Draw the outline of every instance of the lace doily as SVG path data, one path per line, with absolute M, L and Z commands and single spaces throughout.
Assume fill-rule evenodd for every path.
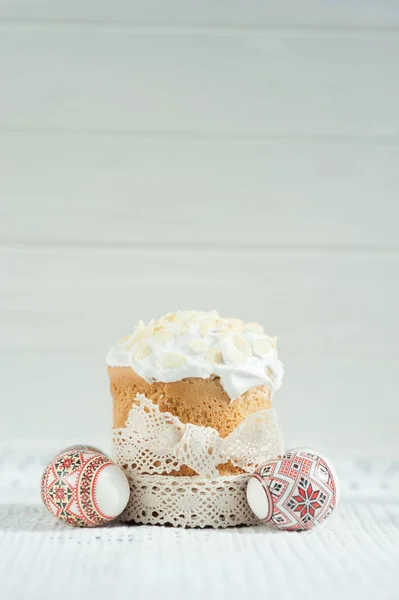
M 202 527 L 210 526 L 216 528 L 260 523 L 250 509 L 246 499 L 246 486 L 250 476 L 246 474 L 236 476 L 222 477 L 216 480 L 209 480 L 202 477 L 182 477 L 151 475 L 141 475 L 128 470 L 127 474 L 131 488 L 131 498 L 128 505 L 120 519 L 126 522 L 132 521 L 143 524 L 155 524 L 188 527 Z
M 191 424 L 184 424 L 176 417 L 169 413 L 160 411 L 158 406 L 141 394 L 137 394 L 136 399 L 139 403 L 132 406 L 126 424 L 126 428 L 114 429 L 114 441 L 116 457 L 119 463 L 128 463 L 136 472 L 165 474 L 178 469 L 183 465 L 190 467 L 199 475 L 210 479 L 219 477 L 216 466 L 230 461 L 234 465 L 241 468 L 246 472 L 251 473 L 269 459 L 284 453 L 283 440 L 274 409 L 262 410 L 249 416 L 226 438 L 222 438 L 215 429 Z
M 123 515 L 122 520 L 151 524 L 169 524 L 193 527 L 224 527 L 241 524 L 252 524 L 256 521 L 246 502 L 246 485 L 250 474 L 270 458 L 280 455 L 284 452 L 282 436 L 278 425 L 275 410 L 263 410 L 251 415 L 244 421 L 226 438 L 221 438 L 218 432 L 212 428 L 183 423 L 175 416 L 160 411 L 157 405 L 143 395 L 137 394 L 125 427 L 113 431 L 114 459 L 124 470 L 129 480 L 132 492 L 128 506 Z M 216 466 L 229 461 L 247 472 L 243 475 L 220 477 Z M 194 477 L 178 477 L 167 475 L 184 465 L 191 468 L 199 475 Z

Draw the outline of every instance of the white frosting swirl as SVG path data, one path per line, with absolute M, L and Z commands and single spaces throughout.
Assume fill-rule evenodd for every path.
M 280 387 L 283 374 L 283 367 L 277 356 L 276 338 L 270 338 L 263 333 L 263 328 L 257 323 L 245 323 L 238 319 L 222 319 L 217 312 L 178 311 L 162 317 L 157 321 L 152 320 L 146 325 L 140 321 L 132 334 L 124 337 L 111 347 L 107 355 L 107 364 L 111 367 L 130 367 L 147 382 L 174 382 L 189 377 L 208 378 L 213 375 L 218 376 L 225 391 L 232 401 L 254 387 L 265 385 L 270 386 L 273 392 Z

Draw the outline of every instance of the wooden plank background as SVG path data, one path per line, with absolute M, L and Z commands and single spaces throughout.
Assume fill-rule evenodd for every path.
M 1 376 L 4 383 L 0 409 L 0 439 L 22 436 L 59 436 L 90 439 L 110 430 L 110 407 L 104 363 L 108 346 L 140 320 L 179 308 L 218 308 L 222 314 L 261 321 L 271 334 L 278 334 L 287 378 L 275 400 L 288 443 L 299 442 L 341 452 L 390 446 L 398 450 L 399 282 L 398 208 L 399 172 L 399 4 L 393 1 L 281 2 L 196 2 L 78 1 L 65 2 L 0 0 L 0 331 Z

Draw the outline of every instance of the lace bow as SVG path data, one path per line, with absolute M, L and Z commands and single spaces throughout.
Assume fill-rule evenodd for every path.
M 120 430 L 127 439 L 134 440 L 137 448 L 163 459 L 159 463 L 165 463 L 165 456 L 174 457 L 180 463 L 192 468 L 197 474 L 209 478 L 216 478 L 220 475 L 215 467 L 228 461 L 248 472 L 252 472 L 268 460 L 283 453 L 283 440 L 277 421 L 276 414 L 273 409 L 262 410 L 249 416 L 230 434 L 224 438 L 213 428 L 200 426 L 189 423 L 184 424 L 176 417 L 169 413 L 161 412 L 155 403 L 138 393 L 135 400 L 139 403 L 132 406 L 125 428 Z

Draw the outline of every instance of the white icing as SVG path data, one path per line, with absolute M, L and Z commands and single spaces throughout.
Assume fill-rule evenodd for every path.
M 275 339 L 264 335 L 260 326 L 254 327 L 255 323 L 250 323 L 247 329 L 242 321 L 235 319 L 222 319 L 215 310 L 204 313 L 193 311 L 180 311 L 167 315 L 156 321 L 152 320 L 146 325 L 141 322 L 137 325 L 132 335 L 126 336 L 109 349 L 106 363 L 111 367 L 130 367 L 147 382 L 173 382 L 189 377 L 208 378 L 213 375 L 219 377 L 222 386 L 229 397 L 234 400 L 250 389 L 263 385 L 270 386 L 273 392 L 280 387 L 283 374 L 283 364 L 278 360 Z M 259 347 L 269 348 L 265 354 L 259 353 Z

